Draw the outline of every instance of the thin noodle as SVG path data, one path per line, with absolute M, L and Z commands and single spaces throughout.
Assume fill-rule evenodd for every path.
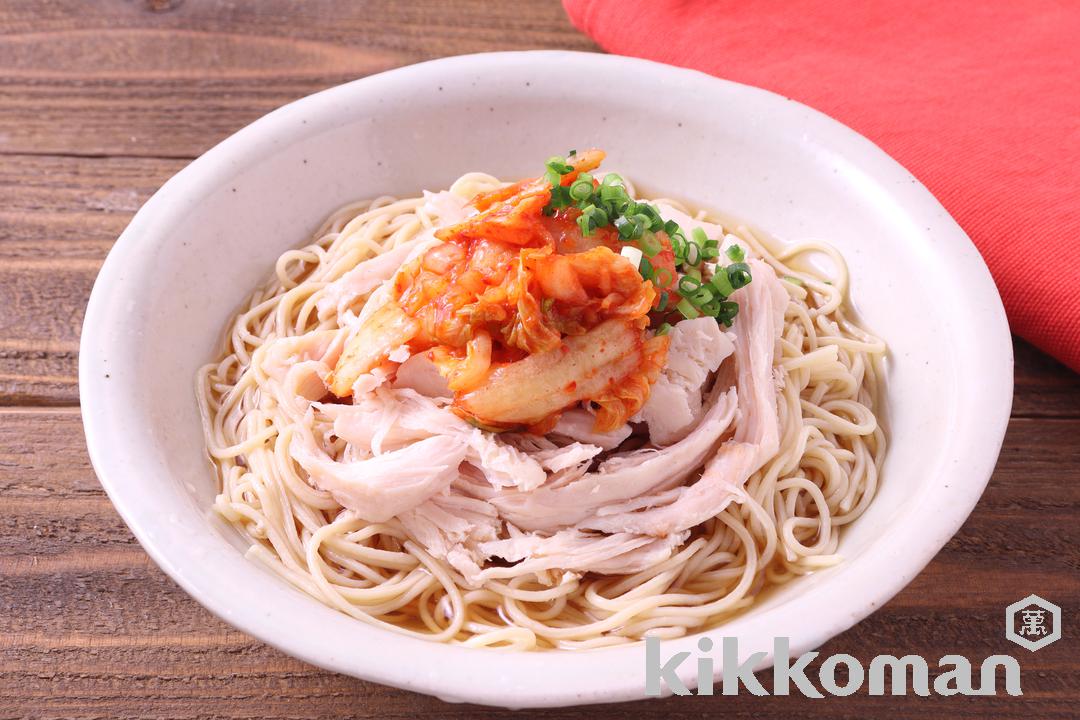
M 694 529 L 688 541 L 666 560 L 633 575 L 619 576 L 546 572 L 468 587 L 456 570 L 415 543 L 396 520 L 379 524 L 365 523 L 313 485 L 288 454 L 293 425 L 266 386 L 266 353 L 259 350 L 268 340 L 339 328 L 336 316 L 320 317 L 316 304 L 328 284 L 362 262 L 410 240 L 435 225 L 422 198 L 385 198 L 349 204 L 329 216 L 308 246 L 286 252 L 277 261 L 272 279 L 255 293 L 228 330 L 223 358 L 200 369 L 196 386 L 210 454 L 221 486 L 214 508 L 252 543 L 248 554 L 303 591 L 364 622 L 432 640 L 503 649 L 594 648 L 636 641 L 646 635 L 668 638 L 714 626 L 747 607 L 771 587 L 842 561 L 836 553 L 841 528 L 863 514 L 875 494 L 886 438 L 876 418 L 886 345 L 855 324 L 845 303 L 850 276 L 841 255 L 820 242 L 787 245 L 774 251 L 745 226 L 733 232 L 775 269 L 790 297 L 774 367 L 782 389 L 777 395 L 781 440 L 778 454 L 751 476 L 736 500 L 717 517 Z M 452 184 L 453 193 L 466 197 L 504 184 L 484 173 L 468 173 Z M 809 252 L 825 254 L 835 270 L 828 277 L 798 261 Z M 330 437 L 330 427 L 316 424 L 316 435 L 347 456 L 345 441 Z M 679 202 L 664 201 L 689 213 Z

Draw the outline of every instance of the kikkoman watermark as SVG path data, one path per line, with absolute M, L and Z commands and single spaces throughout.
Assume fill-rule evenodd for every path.
M 980 664 L 978 687 L 972 685 L 972 665 L 968 659 L 959 655 L 945 655 L 938 660 L 938 667 L 944 671 L 930 683 L 929 663 L 920 655 L 879 655 L 872 659 L 868 669 L 853 655 L 838 654 L 827 657 L 819 667 L 816 685 L 807 674 L 808 665 L 820 654 L 816 651 L 804 653 L 792 663 L 789 637 L 776 637 L 773 644 L 772 695 L 790 695 L 792 685 L 809 698 L 821 698 L 828 694 L 842 696 L 855 694 L 867 683 L 871 695 L 906 695 L 910 689 L 915 695 L 928 696 L 933 692 L 940 695 L 997 695 L 997 668 L 1004 668 L 1004 690 L 1010 695 L 1022 695 L 1019 662 L 1009 655 L 991 655 Z M 723 637 L 722 642 L 721 694 L 736 695 L 744 689 L 754 695 L 770 695 L 753 672 L 754 668 L 765 660 L 767 653 L 763 651 L 752 653 L 741 662 L 737 637 Z M 647 638 L 645 642 L 646 654 L 646 696 L 660 696 L 662 683 L 676 695 L 690 695 L 691 691 L 677 674 L 678 667 L 692 654 L 685 650 L 663 660 L 659 638 Z M 704 636 L 698 640 L 698 649 L 704 654 L 697 656 L 696 695 L 713 695 L 715 691 L 713 647 L 713 641 Z M 838 682 L 837 671 L 842 664 L 848 671 L 843 685 Z
M 995 695 L 1002 691 L 1013 696 L 1022 696 L 1020 664 L 1010 655 L 992 655 L 982 660 L 976 674 L 970 660 L 959 654 L 946 654 L 937 660 L 938 671 L 931 682 L 930 663 L 920 655 L 877 655 L 866 668 L 859 659 L 849 654 L 837 654 L 826 657 L 817 669 L 816 684 L 807 671 L 820 652 L 805 652 L 792 662 L 789 637 L 778 637 L 773 640 L 772 695 L 789 696 L 793 687 L 809 698 L 822 698 L 826 695 L 850 696 L 866 686 L 870 695 L 931 695 Z M 1005 637 L 1035 652 L 1061 637 L 1061 608 L 1037 596 L 1032 595 L 1007 607 Z M 754 668 L 763 664 L 768 653 L 761 650 L 744 657 L 740 654 L 738 637 L 722 637 L 719 651 L 721 666 L 718 691 L 724 695 L 734 695 L 744 690 L 756 695 L 770 695 L 754 673 Z M 683 651 L 664 658 L 659 638 L 646 638 L 645 643 L 646 680 L 645 695 L 661 696 L 664 687 L 676 695 L 693 694 L 679 674 L 679 669 L 691 656 L 691 651 Z M 713 695 L 718 689 L 714 669 L 714 641 L 707 636 L 697 641 L 696 676 L 696 695 Z M 998 687 L 999 669 L 1003 684 Z M 847 673 L 838 674 L 841 665 Z
M 1006 607 L 1006 638 L 1015 643 L 1033 652 L 1046 646 L 1061 638 L 1061 607 L 1033 594 Z

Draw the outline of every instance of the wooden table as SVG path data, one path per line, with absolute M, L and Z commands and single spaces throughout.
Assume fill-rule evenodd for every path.
M 0 718 L 195 717 L 508 717 L 501 711 L 452 704 L 320 671 L 231 629 L 187 597 L 144 554 L 102 492 L 87 459 L 80 422 L 76 373 L 79 332 L 84 307 L 98 267 L 133 213 L 169 176 L 225 136 L 285 102 L 337 83 L 414 61 L 475 51 L 549 47 L 596 50 L 566 22 L 557 1 L 508 3 L 485 0 L 428 0 L 413 3 L 168 0 L 0 1 L 0 687 Z M 873 698 L 864 691 L 849 698 L 679 698 L 590 709 L 590 717 L 866 717 L 873 716 L 1070 718 L 1080 714 L 1080 662 L 1075 658 L 1080 597 L 1080 378 L 1024 343 L 1016 341 L 1016 405 L 997 471 L 972 518 L 926 570 L 891 603 L 823 648 L 823 653 L 847 652 L 866 662 L 879 653 L 963 654 L 977 661 L 992 653 L 1013 653 L 1022 662 L 1024 698 Z M 1034 654 L 1010 644 L 1003 637 L 1003 608 L 1033 591 L 1064 607 L 1064 639 Z M 548 718 L 580 717 L 582 710 L 561 709 L 543 713 Z

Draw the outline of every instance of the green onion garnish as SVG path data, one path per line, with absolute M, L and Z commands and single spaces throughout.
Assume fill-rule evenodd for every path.
M 719 307 L 717 315 L 717 321 L 726 326 L 730 326 L 738 313 L 739 307 L 737 303 L 730 301 L 724 301 L 719 303 Z
M 751 282 L 752 278 L 749 266 L 745 263 L 733 263 L 725 268 L 728 279 L 732 287 L 737 290 L 747 285 Z
M 639 264 L 639 272 L 644 280 L 653 280 L 655 275 L 653 266 L 647 257 L 643 256 Z
M 649 257 L 655 257 L 661 251 L 662 246 L 660 241 L 652 231 L 645 231 L 639 241 L 640 248 L 645 255 Z
M 684 297 L 698 290 L 701 286 L 700 279 L 685 274 L 678 282 L 678 290 Z
M 693 319 L 699 317 L 701 313 L 686 299 L 684 298 L 676 305 L 676 309 L 687 319 Z
M 698 308 L 704 315 L 715 317 L 719 314 L 721 301 L 720 298 L 714 296 L 706 302 L 699 305 Z
M 671 243 L 676 265 L 680 265 L 685 263 L 687 252 L 687 242 L 681 232 L 672 233 L 668 232 Z
M 616 204 L 627 201 L 628 197 L 624 188 L 620 185 L 614 185 L 601 183 L 599 190 L 600 197 L 603 202 Z M 609 175 L 604 178 L 605 182 L 609 176 Z
M 704 312 L 704 306 L 714 299 L 714 292 L 710 285 L 701 285 L 698 289 L 688 295 L 687 298 L 695 307 Z
M 701 261 L 701 250 L 698 244 L 692 240 L 686 243 L 686 257 L 684 263 L 692 267 L 699 265 Z
M 593 195 L 593 181 L 590 175 L 586 173 L 582 173 L 569 187 L 569 196 L 576 202 L 586 201 Z
M 620 216 L 615 219 L 614 225 L 618 231 L 621 240 L 626 241 L 633 239 L 634 229 L 634 225 L 624 217 Z
M 548 207 L 555 209 L 569 206 L 572 202 L 569 188 L 556 184 L 553 185 L 551 193 L 551 200 Z
M 660 336 L 666 335 L 672 330 L 672 326 L 666 322 L 660 325 L 657 329 L 655 335 Z
M 733 292 L 751 282 L 751 273 L 742 247 L 734 243 L 724 251 L 733 264 L 716 268 L 708 282 L 702 282 L 702 260 L 716 261 L 720 256 L 721 241 L 709 239 L 701 227 L 692 228 L 689 239 L 677 222 L 663 219 L 656 205 L 631 199 L 622 177 L 608 172 L 598 183 L 592 174 L 582 172 L 568 185 L 562 186 L 563 177 L 574 170 L 564 157 L 552 156 L 545 164 L 544 180 L 551 185 L 551 201 L 542 209 L 545 215 L 553 215 L 558 208 L 575 207 L 581 212 L 576 221 L 583 236 L 590 236 L 599 228 L 613 225 L 622 242 L 636 241 L 641 253 L 638 269 L 643 279 L 654 282 L 659 288 L 677 287 L 681 298 L 675 306 L 685 318 L 696 318 L 704 315 L 714 317 L 721 324 L 730 326 L 738 311 L 738 304 L 727 299 Z M 655 265 L 652 260 L 665 248 L 658 232 L 664 232 L 670 241 L 677 271 Z M 671 295 L 664 290 L 659 296 L 657 310 L 667 312 L 671 303 Z M 672 327 L 664 322 L 656 334 L 666 334 Z M 798 278 L 784 276 L 791 282 L 803 284 Z M 542 308 L 548 312 L 553 305 L 545 301 Z M 576 151 L 571 149 L 566 157 L 575 157 Z
M 565 158 L 558 156 L 552 156 L 546 163 L 547 169 L 557 172 L 559 175 L 563 175 L 567 174 L 573 170 L 573 167 L 566 162 Z
M 714 275 L 710 281 L 720 296 L 727 297 L 731 295 L 734 289 L 728 278 L 727 272 L 722 268 L 718 268 L 718 270 Z
M 798 286 L 803 286 L 805 285 L 804 281 L 800 278 L 793 276 L 789 275 L 785 275 L 781 278 L 788 282 Z
M 656 268 L 656 270 L 654 282 L 660 287 L 668 287 L 674 282 L 675 278 L 671 270 L 665 267 Z

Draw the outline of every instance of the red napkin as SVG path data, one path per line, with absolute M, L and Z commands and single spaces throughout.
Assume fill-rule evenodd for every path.
M 563 0 L 572 21 L 608 51 L 689 67 L 792 97 L 826 113 L 870 138 L 917 176 L 944 205 L 978 246 L 998 285 L 1013 331 L 1080 371 L 1080 3 L 1076 0 L 873 0 L 786 0 L 782 2 L 735 0 Z

